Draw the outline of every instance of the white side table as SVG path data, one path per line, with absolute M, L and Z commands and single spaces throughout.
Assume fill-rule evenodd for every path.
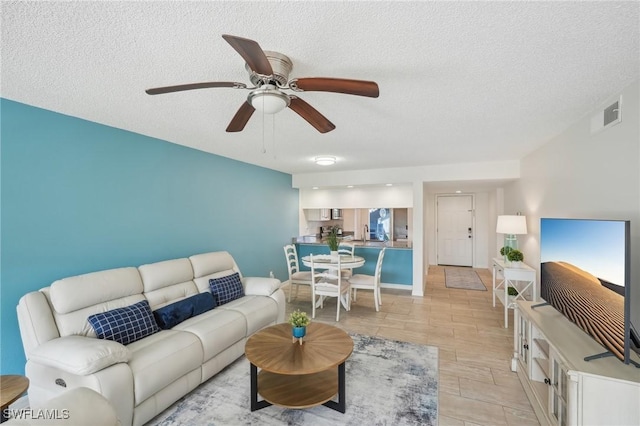
M 516 300 L 526 300 L 537 301 L 536 282 L 536 270 L 521 262 L 519 267 L 508 266 L 506 262 L 500 258 L 493 258 L 493 279 L 492 283 L 493 291 L 493 307 L 496 307 L 496 298 L 504 305 L 504 320 L 505 328 L 508 328 L 508 309 L 513 309 L 516 305 Z M 518 294 L 514 296 L 508 295 L 508 287 L 516 288 Z

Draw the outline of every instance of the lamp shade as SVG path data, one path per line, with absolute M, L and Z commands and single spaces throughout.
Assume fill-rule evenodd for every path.
M 519 215 L 499 215 L 497 221 L 496 233 L 517 235 L 518 234 L 527 234 L 526 220 L 525 216 Z

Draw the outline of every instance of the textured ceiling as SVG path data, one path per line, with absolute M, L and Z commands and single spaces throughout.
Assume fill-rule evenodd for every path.
M 2 63 L 1 96 L 10 99 L 289 173 L 366 169 L 519 159 L 600 106 L 603 101 L 640 77 L 640 3 L 634 2 L 88 2 L 2 2 Z M 377 81 L 381 96 L 376 99 L 331 93 L 307 92 L 299 95 L 337 125 L 334 131 L 322 135 L 289 109 L 270 117 L 255 113 L 242 133 L 225 133 L 226 127 L 249 91 L 218 88 L 151 96 L 144 93 L 145 88 L 204 81 L 249 81 L 242 58 L 221 38 L 226 33 L 256 40 L 263 49 L 285 53 L 295 62 L 290 77 L 342 77 Z M 340 161 L 329 169 L 314 165 L 310 159 L 321 154 L 335 155 Z

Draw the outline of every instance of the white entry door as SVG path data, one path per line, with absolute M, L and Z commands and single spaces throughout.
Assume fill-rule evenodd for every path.
M 458 195 L 444 196 L 437 196 L 437 246 L 438 264 L 445 265 L 468 266 L 473 266 L 473 195 Z

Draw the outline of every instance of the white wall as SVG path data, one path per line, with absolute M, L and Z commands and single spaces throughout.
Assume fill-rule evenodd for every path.
M 631 276 L 632 306 L 640 307 L 640 117 L 639 100 L 640 84 L 638 81 L 622 91 L 621 122 L 596 134 L 590 133 L 590 121 L 594 111 L 539 149 L 522 159 L 520 180 L 505 186 L 504 209 L 509 214 L 520 211 L 527 216 L 528 236 L 518 238 L 525 257 L 525 262 L 539 269 L 540 256 L 539 249 L 539 226 L 541 217 L 555 217 L 601 219 L 631 219 L 631 249 L 632 259 Z M 640 326 L 640 309 L 635 308 L 633 322 Z M 613 94 L 612 98 L 602 104 L 602 108 L 615 100 L 619 94 Z

